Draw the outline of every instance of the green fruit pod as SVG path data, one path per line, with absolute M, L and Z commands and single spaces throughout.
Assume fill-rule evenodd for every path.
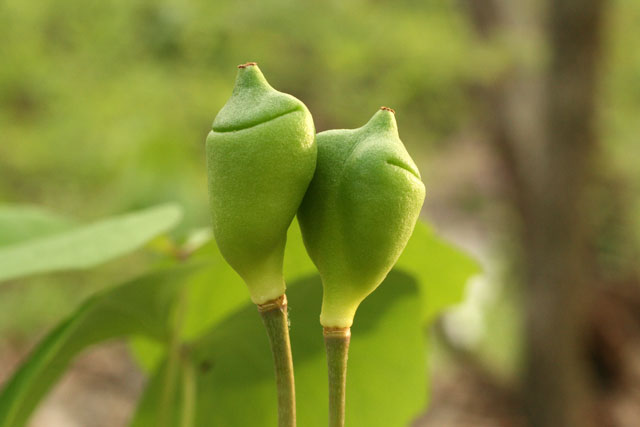
M 271 87 L 255 63 L 248 63 L 239 66 L 235 87 L 230 98 L 216 117 L 206 141 L 206 150 L 210 203 L 215 239 L 224 258 L 246 283 L 254 303 L 263 304 L 279 297 L 286 292 L 282 269 L 287 230 L 295 215 L 315 170 L 317 150 L 313 120 L 306 106 L 293 96 L 277 91 Z
M 346 328 L 351 326 L 358 306 L 384 279 L 399 257 L 412 233 L 425 197 L 425 189 L 418 170 L 399 138 L 394 111 L 383 106 L 364 127 L 352 130 L 331 130 L 317 134 L 318 154 L 316 172 L 301 206 L 298 215 L 305 245 L 322 278 L 324 290 L 321 317 L 321 325 L 331 328 Z

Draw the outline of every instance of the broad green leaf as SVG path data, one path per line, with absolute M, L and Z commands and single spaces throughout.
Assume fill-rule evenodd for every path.
M 246 286 L 241 278 L 228 264 L 222 256 L 215 242 L 212 240 L 195 252 L 192 258 L 204 263 L 208 266 L 190 279 L 188 305 L 182 337 L 186 340 L 191 340 L 199 336 L 218 322 L 249 301 L 249 294 Z M 297 222 L 293 223 L 289 231 L 285 262 L 285 273 L 287 280 L 292 282 L 305 275 L 313 274 L 316 270 L 305 252 Z
M 424 321 L 429 321 L 441 311 L 451 305 L 461 301 L 467 279 L 479 271 L 477 263 L 467 255 L 436 236 L 434 232 L 424 222 L 419 222 L 396 268 L 407 272 L 417 279 Z M 212 240 L 195 252 L 194 257 L 210 265 L 192 279 L 189 288 L 188 309 L 184 324 L 183 339 L 191 340 L 210 328 L 238 307 L 248 301 L 248 292 L 242 280 L 228 265 L 222 257 L 214 241 Z M 288 282 L 316 273 L 316 269 L 305 251 L 297 220 L 289 228 L 284 264 L 285 277 Z M 133 341 L 132 346 L 141 365 L 147 369 L 153 368 L 163 353 L 156 345 L 141 339 Z
M 62 217 L 33 206 L 4 204 L 0 206 L 0 247 L 12 244 L 29 239 L 38 237 L 42 237 L 66 230 L 72 226 L 72 222 Z
M 144 372 L 148 374 L 154 371 L 165 356 L 166 352 L 166 347 L 163 343 L 141 336 L 137 336 L 129 339 L 127 343 L 134 359 L 137 363 L 138 367 Z
M 426 404 L 425 359 L 420 307 L 415 280 L 403 273 L 391 272 L 384 285 L 362 304 L 352 331 L 347 392 L 347 425 L 372 427 L 409 424 Z M 171 408 L 167 425 L 178 425 L 178 420 L 183 419 L 185 407 L 194 406 L 194 426 L 262 426 L 277 426 L 275 386 L 270 352 L 263 325 L 253 304 L 247 303 L 244 307 L 227 317 L 208 333 L 187 347 L 183 355 L 178 383 L 182 385 Z M 327 425 L 327 383 L 322 330 L 318 322 L 321 298 L 321 286 L 318 276 L 292 283 L 288 295 L 292 326 L 291 331 L 298 400 L 298 425 L 311 427 Z M 158 408 L 167 406 L 161 399 L 167 364 L 163 363 L 152 378 L 141 402 L 134 422 L 135 426 L 158 425 Z M 188 391 L 190 387 L 196 390 L 196 397 L 192 400 Z M 190 372 L 193 377 L 192 382 L 184 375 Z
M 236 310 L 250 301 L 246 286 L 240 277 L 224 260 L 210 232 L 210 227 L 195 230 L 180 249 L 184 254 L 192 253 L 191 258 L 202 262 L 208 266 L 189 279 L 188 288 L 187 308 L 183 322 L 182 340 L 194 340 Z M 300 230 L 295 220 L 288 232 L 284 269 L 287 280 L 292 281 L 305 275 L 314 274 L 315 268 L 307 255 L 303 245 Z M 136 337 L 130 340 L 130 345 L 134 355 L 140 366 L 147 372 L 151 372 L 165 355 L 165 349 L 158 343 L 142 337 Z
M 461 300 L 466 282 L 471 276 L 479 271 L 477 263 L 467 255 L 437 237 L 433 231 L 423 223 L 419 223 L 397 265 L 397 269 L 405 271 L 417 279 L 423 307 L 424 319 L 430 320 L 443 309 Z M 190 340 L 198 336 L 245 302 L 249 296 L 246 286 L 240 277 L 226 262 L 220 253 L 215 242 L 211 240 L 196 251 L 192 257 L 205 263 L 209 266 L 193 277 L 189 285 L 189 307 L 184 324 L 183 339 Z M 288 283 L 317 272 L 306 252 L 297 221 L 289 229 L 284 265 L 285 276 Z
M 406 425 L 426 403 L 427 389 L 424 371 L 426 354 L 421 332 L 424 324 L 443 309 L 460 301 L 468 278 L 479 271 L 477 264 L 465 254 L 440 239 L 424 224 L 419 224 L 396 268 L 378 290 L 365 300 L 356 317 L 349 372 L 349 397 L 350 425 Z M 195 254 L 201 259 L 211 262 L 211 266 L 192 278 L 186 326 L 183 337 L 191 340 L 213 327 L 211 332 L 187 347 L 191 355 L 180 362 L 176 382 L 183 385 L 169 415 L 171 423 L 179 423 L 187 395 L 184 388 L 193 382 L 185 380 L 184 373 L 192 372 L 197 392 L 196 425 L 250 425 L 275 423 L 275 391 L 270 355 L 263 327 L 241 279 L 228 267 L 213 241 Z M 287 293 L 291 308 L 292 334 L 298 394 L 298 406 L 300 425 L 311 426 L 326 424 L 326 372 L 321 329 L 318 322 L 321 294 L 318 279 L 299 281 L 294 280 L 315 270 L 305 251 L 298 227 L 295 223 L 289 231 L 285 261 L 285 274 L 290 285 Z M 166 376 L 166 364 L 146 364 L 157 368 L 138 410 L 135 425 L 144 426 L 157 424 L 157 407 L 168 405 L 159 401 Z M 399 377 L 389 378 L 379 373 L 379 366 L 393 366 L 389 372 L 398 372 Z M 146 353 L 158 358 L 163 352 L 147 345 Z M 385 299 L 395 302 L 386 310 L 396 313 L 387 315 L 383 308 Z M 411 291 L 404 295 L 402 290 L 404 282 L 411 282 Z M 371 412 L 370 407 L 385 408 L 385 413 Z M 388 388 L 395 380 L 399 381 L 398 390 Z M 209 369 L 219 369 L 207 379 Z M 376 316 L 379 312 L 384 314 L 376 325 Z M 232 315 L 243 304 L 244 309 Z M 412 330 L 416 335 L 404 335 Z M 358 352 L 352 349 L 360 347 L 364 349 Z M 361 328 L 368 332 L 357 333 Z
M 113 338 L 123 336 L 141 335 L 161 341 L 167 341 L 169 334 L 167 319 L 171 319 L 177 294 L 186 279 L 193 271 L 193 267 L 168 270 L 137 279 L 123 285 L 98 294 L 91 298 L 66 320 L 57 326 L 35 349 L 27 358 L 6 385 L 0 394 L 0 427 L 17 427 L 25 425 L 31 413 L 50 388 L 63 373 L 71 360 L 86 347 Z
M 49 236 L 29 240 L 0 248 L 0 281 L 46 272 L 89 268 L 121 256 L 138 248 L 159 234 L 168 230 L 178 222 L 182 215 L 181 207 L 173 204 L 167 204 L 151 208 L 141 211 L 111 218 L 88 225 L 78 227 Z
M 393 269 L 405 271 L 417 279 L 419 287 L 424 321 L 429 322 L 443 310 L 448 307 L 461 301 L 463 297 L 466 284 L 470 277 L 481 272 L 480 266 L 473 258 L 436 235 L 432 228 L 423 221 L 419 220 L 406 248 Z M 298 225 L 296 220 L 289 231 L 284 265 L 286 280 L 293 280 L 309 274 L 313 274 L 317 271 L 306 252 Z
M 215 242 L 211 241 L 199 249 L 192 258 L 192 262 L 200 262 L 206 266 L 191 277 L 187 285 L 188 289 L 187 296 L 185 317 L 182 323 L 182 332 L 181 336 L 183 340 L 192 340 L 201 335 L 213 325 L 219 322 L 231 313 L 249 301 L 249 294 L 246 286 L 240 277 L 226 262 L 222 256 Z
M 199 249 L 203 247 L 213 239 L 213 232 L 210 226 L 195 229 L 188 234 L 181 248 L 181 252 L 188 257 Z
M 464 295 L 465 286 L 470 277 L 481 272 L 480 266 L 474 259 L 437 236 L 430 226 L 423 222 L 419 221 L 403 253 L 397 263 L 395 269 L 406 271 L 417 279 L 420 289 L 420 295 L 422 302 L 423 320 L 426 324 L 431 321 L 444 309 L 461 301 Z
M 285 247 L 284 269 L 285 279 L 288 281 L 293 281 L 302 277 L 318 273 L 315 266 L 309 257 L 304 246 L 300 229 L 296 218 L 288 231 L 286 249 Z

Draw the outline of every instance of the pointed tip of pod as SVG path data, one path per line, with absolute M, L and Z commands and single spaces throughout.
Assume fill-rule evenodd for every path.
M 365 128 L 377 131 L 383 131 L 392 132 L 396 134 L 398 133 L 397 123 L 395 117 L 395 110 L 388 107 L 383 106 L 377 111 L 365 126 Z
M 236 88 L 271 88 L 256 62 L 247 62 L 247 63 L 238 65 L 238 71 L 235 84 Z

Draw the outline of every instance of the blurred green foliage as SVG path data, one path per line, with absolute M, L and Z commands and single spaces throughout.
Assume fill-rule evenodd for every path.
M 179 393 L 175 393 L 172 405 L 163 404 L 162 391 L 168 369 L 166 362 L 153 374 L 132 425 L 142 427 L 157 424 L 158 408 L 169 406 L 173 425 L 180 425 L 178 420 L 188 403 L 184 397 L 187 393 L 189 369 L 194 369 L 193 388 L 197 393 L 192 404 L 195 408 L 195 426 L 277 426 L 276 395 L 273 383 L 272 361 L 268 357 L 269 345 L 255 307 L 248 304 L 185 349 L 189 354 L 188 362 L 181 364 Z M 369 297 L 358 312 L 350 348 L 349 365 L 347 418 L 350 426 L 376 426 L 409 425 L 426 403 L 427 395 L 425 352 L 416 283 L 411 276 L 398 272 L 392 272 L 381 287 Z M 288 293 L 292 326 L 291 336 L 296 372 L 297 417 L 299 425 L 314 427 L 326 425 L 328 412 L 326 370 L 323 338 L 317 321 L 323 291 L 318 275 L 291 283 Z
M 182 204 L 186 217 L 178 233 L 209 224 L 204 159 L 204 141 L 214 117 L 231 93 L 237 64 L 257 60 L 274 87 L 299 97 L 309 106 L 319 131 L 335 127 L 353 128 L 362 125 L 382 104 L 396 107 L 402 137 L 415 159 L 458 129 L 465 118 L 464 83 L 473 73 L 466 58 L 470 46 L 464 17 L 451 1 L 403 1 L 390 4 L 362 1 L 251 1 L 247 2 L 122 0 L 107 1 L 44 0 L 36 2 L 9 0 L 0 2 L 0 201 L 35 204 L 83 222 L 172 200 Z M 108 266 L 89 276 L 59 276 L 31 279 L 28 286 L 2 290 L 0 329 L 21 334 L 61 316 L 94 289 L 108 285 L 107 276 L 123 279 L 141 270 L 140 259 L 114 270 Z
M 9 0 L 0 3 L 0 130 L 0 199 L 42 204 L 84 218 L 146 206 L 160 201 L 177 200 L 185 206 L 189 222 L 207 222 L 203 146 L 211 121 L 231 92 L 237 64 L 257 60 L 274 86 L 303 100 L 314 114 L 317 129 L 358 127 L 382 104 L 396 107 L 403 137 L 412 152 L 423 150 L 459 127 L 465 116 L 462 82 L 472 74 L 467 59 L 469 46 L 464 19 L 452 2 L 406 1 L 389 4 L 361 1 L 250 1 L 246 2 L 194 1 L 51 1 L 29 2 Z
M 418 163 L 469 127 L 468 86 L 490 78 L 504 46 L 481 46 L 475 39 L 462 1 L 402 0 L 391 3 L 367 0 L 341 1 L 254 0 L 245 2 L 156 0 L 112 1 L 43 0 L 36 2 L 5 0 L 0 6 L 0 200 L 40 204 L 84 220 L 170 200 L 182 203 L 188 215 L 184 226 L 207 223 L 203 143 L 213 118 L 231 92 L 237 63 L 257 60 L 274 86 L 303 100 L 313 113 L 317 130 L 358 127 L 381 105 L 395 107 L 403 140 Z M 640 144 L 636 143 L 640 128 L 636 115 L 640 108 L 640 5 L 633 0 L 615 0 L 610 18 L 604 72 L 602 133 L 606 149 L 621 170 L 635 178 L 632 190 L 640 188 Z
M 0 391 L 0 426 L 10 427 L 23 425 L 50 389 L 64 373 L 72 359 L 89 346 L 119 337 L 134 338 L 135 351 L 152 376 L 135 418 L 135 425 L 160 425 L 159 420 L 171 420 L 168 425 L 178 425 L 181 416 L 193 418 L 196 425 L 246 425 L 258 419 L 260 425 L 276 425 L 275 398 L 267 341 L 254 306 L 247 297 L 246 287 L 223 259 L 210 234 L 203 236 L 199 230 L 181 246 L 165 251 L 165 259 L 149 273 L 120 286 L 112 287 L 94 295 L 62 321 L 38 344 Z M 423 408 L 428 397 L 425 368 L 424 325 L 445 308 L 460 301 L 466 281 L 479 270 L 477 264 L 466 255 L 440 240 L 423 224 L 418 224 L 398 265 L 381 286 L 361 307 L 354 331 L 349 384 L 350 424 L 363 426 L 388 425 L 399 420 L 405 425 Z M 319 279 L 305 251 L 298 225 L 289 230 L 285 265 L 292 320 L 292 341 L 298 369 L 298 392 L 302 396 L 299 416 L 304 425 L 323 425 L 319 411 L 326 412 L 325 374 L 321 328 L 318 321 L 322 293 Z M 25 245 L 40 245 L 39 256 L 47 260 L 76 254 L 79 246 L 92 256 L 92 265 L 136 249 L 143 235 L 148 239 L 175 225 L 179 208 L 169 205 L 107 220 L 89 226 L 74 228 L 40 239 L 29 236 L 2 249 L 10 255 Z M 28 266 L 18 270 L 22 276 L 41 273 L 42 269 L 28 270 L 32 260 L 13 256 L 13 263 Z M 119 236 L 116 246 L 103 236 L 110 230 Z M 41 245 L 42 241 L 64 241 L 73 242 L 65 247 L 58 244 Z M 72 269 L 79 265 L 66 263 L 55 268 Z M 458 273 L 450 274 L 451 265 L 461 267 Z M 81 266 L 86 267 L 84 256 L 76 256 Z M 121 230 L 136 224 L 136 232 Z M 33 222 L 33 217 L 25 217 L 25 225 Z
M 475 40 L 462 3 L 456 0 L 340 1 L 251 0 L 245 2 L 154 0 L 42 0 L 38 1 L 8 0 L 0 1 L 0 202 L 42 204 L 63 217 L 35 217 L 27 211 L 18 214 L 32 219 L 32 226 L 44 230 L 50 223 L 59 231 L 71 226 L 66 216 L 82 222 L 167 201 L 176 201 L 185 207 L 186 217 L 176 235 L 208 224 L 203 142 L 214 117 L 231 92 L 238 63 L 256 60 L 274 86 L 305 101 L 314 116 L 317 130 L 358 127 L 382 104 L 396 109 L 402 139 L 419 165 L 437 161 L 439 151 L 473 127 L 467 89 L 478 81 L 489 82 L 505 60 L 504 46 L 484 46 Z M 602 156 L 623 183 L 619 197 L 629 210 L 629 220 L 640 242 L 640 120 L 640 1 L 613 0 L 608 25 L 601 103 Z M 34 278 L 27 284 L 10 282 L 0 290 L 0 336 L 8 331 L 29 334 L 59 318 L 95 289 L 115 284 L 158 261 L 139 254 L 87 274 L 79 273 Z M 190 339 L 202 332 L 195 310 L 184 323 Z M 0 230 L 14 241 L 27 236 L 12 225 Z M 171 248 L 170 239 L 155 241 L 157 252 Z M 304 261 L 290 263 L 290 270 L 302 274 Z M 196 301 L 208 288 L 193 286 Z M 436 274 L 458 274 L 451 267 Z M 451 303 L 458 296 L 441 294 Z M 427 181 L 427 201 L 433 184 Z M 618 243 L 604 241 L 605 249 Z M 631 238 L 626 229 L 619 233 Z
M 169 204 L 151 208 L 144 211 L 112 218 L 70 230 L 66 229 L 49 235 L 49 231 L 54 227 L 48 228 L 46 235 L 42 237 L 36 234 L 37 230 L 33 230 L 34 236 L 0 249 L 0 281 L 63 270 L 78 270 L 91 268 L 120 257 L 142 246 L 154 237 L 170 229 L 179 222 L 182 212 L 179 206 Z M 15 237 L 14 229 L 9 227 L 17 223 L 13 221 L 9 226 L 3 225 L 3 227 L 12 231 L 9 235 Z M 29 218 L 27 225 L 18 228 L 26 228 L 34 222 Z
M 170 332 L 167 321 L 174 309 L 174 301 L 182 280 L 190 271 L 184 268 L 179 270 L 163 271 L 137 279 L 125 285 L 95 295 L 78 308 L 78 310 L 54 328 L 22 364 L 16 374 L 3 387 L 0 393 L 0 425 L 7 427 L 24 425 L 41 400 L 65 371 L 67 366 L 76 355 L 89 346 L 118 337 L 140 334 L 160 340 L 166 339 Z
M 0 248 L 6 246 L 36 237 L 41 238 L 67 230 L 73 225 L 71 221 L 58 215 L 44 211 L 33 206 L 7 205 L 0 204 Z

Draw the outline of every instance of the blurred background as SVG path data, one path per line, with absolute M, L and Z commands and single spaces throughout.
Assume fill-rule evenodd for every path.
M 487 273 L 469 284 L 466 302 L 442 318 L 430 331 L 435 347 L 431 405 L 415 425 L 440 426 L 585 425 L 577 421 L 586 415 L 594 425 L 633 426 L 640 417 L 640 89 L 640 2 L 632 0 L 540 1 L 467 0 L 327 1 L 270 0 L 238 2 L 194 0 L 27 1 L 0 1 L 0 202 L 39 205 L 82 222 L 174 199 L 186 207 L 185 230 L 208 224 L 204 142 L 213 119 L 232 91 L 237 64 L 256 60 L 273 87 L 302 99 L 312 112 L 317 130 L 361 127 L 382 104 L 396 109 L 401 138 L 420 167 L 428 191 L 423 215 L 440 233 L 475 255 Z M 89 294 L 143 269 L 149 260 L 140 254 L 117 266 L 109 264 L 92 273 L 58 274 L 0 287 L 0 384 L 44 333 Z M 122 345 L 112 344 L 82 356 L 38 412 L 33 425 L 122 425 L 133 407 L 144 380 Z M 105 398 L 111 402 L 109 413 L 99 413 Z

